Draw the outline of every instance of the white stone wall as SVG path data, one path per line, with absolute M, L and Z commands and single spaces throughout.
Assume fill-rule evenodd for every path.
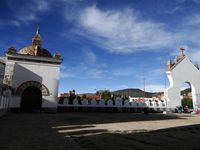
M 8 110 L 10 103 L 11 95 L 11 91 L 9 89 L 5 89 L 7 90 L 3 91 L 3 93 L 0 97 L 0 117 L 6 114 Z
M 16 89 L 23 83 L 27 81 L 37 81 L 45 85 L 48 89 L 50 93 L 50 95 L 48 96 L 43 96 L 42 106 L 43 108 L 47 107 L 49 108 L 53 107 L 57 107 L 58 84 L 59 83 L 60 73 L 60 65 L 56 64 L 39 63 L 23 61 L 11 61 L 11 60 L 7 62 L 7 64 L 12 63 L 14 63 L 13 77 L 12 80 L 12 87 Z M 18 96 L 14 96 L 12 99 L 11 103 L 11 107 L 20 107 L 20 102 L 21 98 Z
M 5 71 L 5 66 L 4 65 L 0 63 L 0 96 L 1 98 L 2 94 L 3 80 Z
M 136 98 L 129 100 L 128 99 L 124 101 L 124 105 L 122 102 L 122 99 L 119 97 L 115 99 L 115 103 L 114 105 L 112 100 L 108 100 L 106 105 L 105 100 L 102 99 L 98 101 L 100 102 L 98 104 L 96 100 L 91 100 L 91 104 L 87 99 L 81 100 L 83 101 L 79 104 L 77 99 L 75 99 L 73 100 L 73 104 L 69 104 L 69 100 L 67 98 L 63 100 L 63 104 L 58 104 L 59 107 L 101 107 L 114 108 L 112 107 L 121 108 L 143 108 L 145 107 L 157 109 L 163 110 L 162 109 L 166 108 L 166 102 L 162 100 L 161 102 L 160 100 L 156 102 L 154 101 L 151 100 L 153 99 L 146 98 L 144 102 L 140 101 L 140 98 Z M 149 104 L 153 103 L 152 104 L 152 105 Z
M 186 56 L 181 62 L 174 67 L 171 71 L 167 72 L 168 77 L 170 84 L 166 92 L 167 100 L 167 107 L 171 109 L 177 108 L 175 107 L 181 105 L 181 99 L 180 95 L 181 87 L 182 83 L 186 82 L 190 84 L 191 86 L 192 91 L 193 105 L 195 109 L 200 108 L 200 72 L 192 63 Z
M 5 71 L 5 66 L 4 65 L 0 63 L 0 84 L 3 84 L 3 80 Z

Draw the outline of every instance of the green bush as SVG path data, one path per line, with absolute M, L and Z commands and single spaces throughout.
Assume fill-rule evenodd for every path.
M 106 91 L 103 91 L 101 97 L 103 98 L 101 99 L 107 100 L 111 99 L 111 92 L 108 90 L 104 90 Z
M 181 102 L 182 106 L 183 107 L 188 106 L 189 108 L 193 108 L 193 103 L 192 99 L 188 98 L 183 98 Z

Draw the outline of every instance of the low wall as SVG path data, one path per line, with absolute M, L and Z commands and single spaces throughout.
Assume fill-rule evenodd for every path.
M 128 100 L 123 101 L 123 99 L 121 98 L 117 98 L 113 101 L 114 100 L 107 100 L 109 101 L 101 100 L 98 101 L 94 100 L 90 100 L 85 99 L 80 102 L 76 99 L 74 99 L 72 104 L 69 104 L 69 100 L 67 98 L 65 99 L 64 99 L 62 104 L 58 104 L 58 111 L 62 111 L 60 112 L 67 111 L 99 111 L 118 112 L 140 112 L 145 108 L 146 108 L 151 112 L 161 112 L 165 110 L 166 110 L 166 103 L 163 101 L 153 101 L 150 99 L 146 99 L 142 101 L 140 100 L 142 99 L 136 99 L 132 101 Z
M 0 99 L 0 117 L 1 117 L 7 113 L 8 107 L 8 98 L 4 96 L 3 95 Z
M 8 89 L 3 92 L 3 95 L 0 96 L 0 117 L 4 116 L 8 111 L 9 105 L 9 100 L 11 95 L 11 91 Z

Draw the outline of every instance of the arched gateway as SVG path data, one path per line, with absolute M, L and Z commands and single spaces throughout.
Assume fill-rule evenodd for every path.
M 167 73 L 166 71 L 170 84 L 170 85 L 167 89 L 166 93 L 167 101 L 167 107 L 172 110 L 176 108 L 176 106 L 180 106 L 181 104 L 180 90 L 181 84 L 185 82 L 189 84 L 191 88 L 192 95 L 193 101 L 193 106 L 196 111 L 199 107 L 200 109 L 200 73 L 199 68 L 198 66 L 193 64 L 187 56 L 185 56 L 183 47 L 182 49 L 181 47 L 181 56 L 174 59 L 174 60 L 173 64 L 170 59 L 168 60 L 167 67 L 168 68 Z
M 46 86 L 40 83 L 41 82 L 33 81 L 28 81 L 23 83 L 17 88 L 16 93 L 17 96 L 18 94 L 21 98 L 20 106 L 20 110 L 23 112 L 30 112 L 37 111 L 41 111 L 42 105 L 42 96 L 49 96 L 49 91 Z
M 40 112 L 42 107 L 42 95 L 41 90 L 36 87 L 32 87 L 34 86 L 30 87 L 29 87 L 24 90 L 21 97 L 21 104 L 20 108 L 22 112 Z
M 49 91 L 47 87 L 39 82 L 35 81 L 27 81 L 23 83 L 17 88 L 16 93 L 16 95 L 20 95 L 18 96 L 22 95 L 22 93 L 26 88 L 31 87 L 35 87 L 39 89 L 42 93 L 43 96 L 49 96 Z

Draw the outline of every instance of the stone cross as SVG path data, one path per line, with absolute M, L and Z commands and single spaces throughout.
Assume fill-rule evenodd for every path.
M 180 48 L 181 53 L 181 57 L 184 57 L 185 56 L 184 51 L 185 49 L 184 48 Z

